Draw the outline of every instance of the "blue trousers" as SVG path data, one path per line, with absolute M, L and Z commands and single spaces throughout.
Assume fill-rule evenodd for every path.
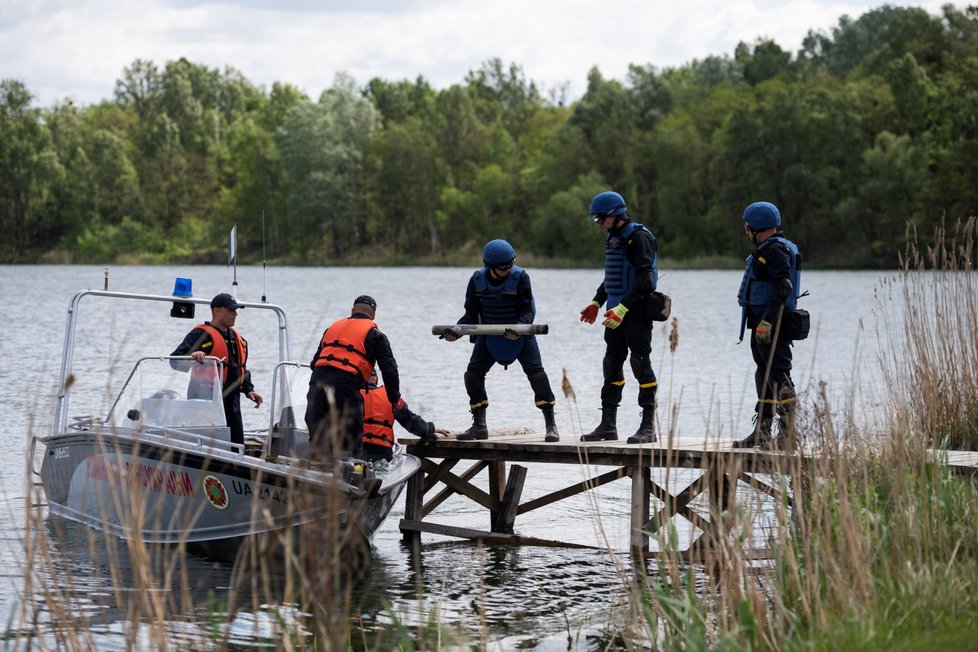
M 484 408 L 489 404 L 485 385 L 486 374 L 497 362 L 488 349 L 486 336 L 479 336 L 476 340 L 464 378 L 471 409 Z M 551 389 L 547 375 L 544 369 L 536 336 L 523 337 L 523 346 L 517 358 L 534 392 L 534 400 L 537 407 L 541 408 L 554 405 L 555 397 Z

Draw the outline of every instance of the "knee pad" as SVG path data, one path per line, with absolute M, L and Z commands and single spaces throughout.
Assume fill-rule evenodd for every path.
M 548 377 L 545 371 L 541 369 L 532 373 L 528 376 L 528 380 L 535 395 L 545 395 L 550 394 L 551 389 Z
M 468 394 L 471 396 L 475 396 L 479 395 L 485 391 L 485 376 L 466 371 L 463 376 L 464 385 Z
M 650 380 L 655 377 L 652 371 L 650 358 L 647 356 L 640 356 L 632 355 L 630 358 L 630 364 L 635 378 L 641 382 L 645 380 Z

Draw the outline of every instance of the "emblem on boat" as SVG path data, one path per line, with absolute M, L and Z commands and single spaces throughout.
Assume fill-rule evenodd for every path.
M 224 510 L 228 507 L 229 501 L 228 493 L 220 479 L 212 475 L 206 475 L 203 480 L 203 487 L 204 493 L 211 505 L 220 510 Z

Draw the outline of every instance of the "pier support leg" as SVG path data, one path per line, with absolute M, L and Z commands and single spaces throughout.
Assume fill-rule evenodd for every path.
M 650 468 L 642 466 L 628 468 L 631 479 L 631 528 L 630 547 L 633 554 L 641 555 L 649 551 L 649 535 L 644 529 L 649 520 L 650 514 L 650 487 L 651 481 Z
M 506 467 L 505 462 L 499 461 L 494 461 L 489 463 L 488 472 L 489 478 L 488 494 L 497 501 L 497 504 L 501 504 L 502 498 L 505 490 L 506 476 Z M 490 528 L 499 520 L 500 509 L 490 509 Z
M 426 473 L 422 470 L 420 470 L 408 480 L 405 499 L 405 520 L 410 521 L 421 521 L 422 517 L 424 488 Z M 402 540 L 413 547 L 420 545 L 420 532 L 415 530 L 408 530 L 402 529 Z
M 726 535 L 726 527 L 723 520 L 723 512 L 735 513 L 736 509 L 736 484 L 740 466 L 721 456 L 715 459 L 712 471 L 709 490 L 710 518 L 711 531 L 704 533 L 703 542 L 705 546 L 715 550 L 721 550 L 720 542 Z
M 494 522 L 492 532 L 511 534 L 514 532 L 514 525 L 527 473 L 527 467 L 513 464 L 511 467 L 502 500 L 502 506 Z

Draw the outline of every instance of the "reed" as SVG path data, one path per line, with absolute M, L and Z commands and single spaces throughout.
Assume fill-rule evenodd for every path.
M 578 623 L 567 622 L 567 646 L 575 649 L 756 650 L 817 650 L 964 649 L 978 638 L 978 484 L 971 478 L 955 476 L 942 461 L 940 449 L 974 448 L 978 438 L 978 316 L 974 283 L 975 219 L 936 234 L 934 246 L 908 248 L 900 274 L 882 282 L 877 292 L 880 341 L 903 342 L 876 355 L 886 380 L 881 415 L 867 414 L 856 402 L 832 406 L 824 386 L 811 388 L 797 425 L 807 435 L 801 447 L 786 453 L 762 479 L 778 496 L 757 492 L 743 482 L 717 506 L 691 506 L 719 527 L 696 555 L 690 554 L 670 522 L 653 534 L 661 552 L 652 560 L 635 560 L 612 554 L 618 572 L 607 579 L 620 584 L 628 599 L 607 611 L 599 637 L 583 637 Z M 357 589 L 368 552 L 333 527 L 296 528 L 279 537 L 254 537 L 215 583 L 207 572 L 214 566 L 180 544 L 164 548 L 133 539 L 123 540 L 43 517 L 37 487 L 27 486 L 24 585 L 19 611 L 5 633 L 7 648 L 87 650 L 109 641 L 121 649 L 228 649 L 258 641 L 276 649 L 436 650 L 494 646 L 485 622 L 468 623 L 442 611 L 437 597 L 424 595 L 419 581 L 416 611 L 406 617 L 391 606 L 383 622 L 364 622 Z M 138 493 L 132 499 L 133 519 L 153 518 L 141 510 Z M 670 468 L 665 484 L 683 481 Z M 299 501 L 292 505 L 298 515 L 308 506 Z M 662 433 L 669 440 L 675 429 L 667 424 Z M 84 579 L 73 570 L 87 564 Z M 736 465 L 719 471 L 740 474 Z M 600 525 L 600 504 L 592 507 Z
M 940 230 L 925 253 L 911 245 L 898 278 L 882 283 L 877 305 L 886 341 L 905 343 L 878 353 L 889 390 L 881 396 L 884 418 L 874 420 L 851 404 L 836 412 L 821 389 L 800 421 L 802 432 L 817 433 L 803 449 L 787 453 L 768 479 L 773 486 L 790 489 L 791 501 L 764 499 L 740 486 L 733 509 L 712 515 L 721 528 L 711 541 L 701 566 L 682 552 L 666 553 L 642 569 L 633 587 L 633 612 L 641 617 L 628 626 L 637 647 L 644 640 L 661 649 L 835 650 L 960 649 L 971 647 L 978 630 L 978 604 L 971 598 L 978 589 L 978 490 L 974 477 L 958 477 L 943 463 L 941 449 L 975 449 L 978 394 L 978 324 L 974 275 L 976 224 L 972 218 L 949 233 Z M 749 552 L 757 533 L 753 531 L 761 512 L 773 516 L 771 561 L 756 561 Z M 675 540 L 660 532 L 659 547 L 675 550 Z

